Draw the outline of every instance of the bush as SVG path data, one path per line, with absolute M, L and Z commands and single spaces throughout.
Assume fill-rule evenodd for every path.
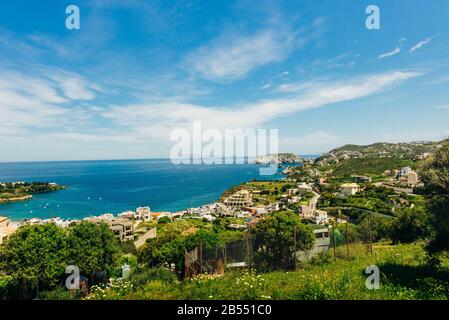
M 50 291 L 46 291 L 42 292 L 39 293 L 39 298 L 45 300 L 71 300 L 80 299 L 81 297 L 79 290 L 70 292 L 66 288 L 62 287 L 59 286 Z
M 158 268 L 142 269 L 138 269 L 134 272 L 130 276 L 129 280 L 133 286 L 137 288 L 142 287 L 151 281 L 158 280 L 164 283 L 169 284 L 174 283 L 177 279 L 176 275 L 171 271 L 165 268 L 160 267 Z
M 14 282 L 13 277 L 9 276 L 0 276 L 0 300 L 8 300 L 11 296 L 11 292 L 14 288 Z
M 428 220 L 428 214 L 424 210 L 420 209 L 408 209 L 398 213 L 396 218 L 393 222 L 391 228 L 391 232 L 390 237 L 394 243 L 411 243 L 421 239 L 424 239 L 430 235 L 430 228 Z

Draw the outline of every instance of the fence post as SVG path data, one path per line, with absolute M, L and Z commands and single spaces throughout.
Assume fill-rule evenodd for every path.
M 334 261 L 336 261 L 336 249 L 335 228 L 336 224 L 334 219 L 332 226 L 332 231 L 333 247 Z
M 227 261 L 227 245 L 225 242 L 224 247 L 224 263 L 226 267 Z
M 373 253 L 372 246 L 372 237 L 371 228 L 370 213 L 368 216 L 368 220 L 369 242 L 369 250 L 371 254 Z
M 347 260 L 348 258 L 349 260 L 349 246 L 348 231 L 348 222 L 346 222 L 345 231 L 346 247 Z
M 297 250 L 297 227 L 295 224 L 294 229 L 294 266 L 296 271 L 297 256 L 297 252 L 296 254 Z
M 202 274 L 202 240 L 200 240 L 199 247 L 199 253 L 200 263 L 200 267 L 199 274 Z
M 249 245 L 249 233 L 247 233 L 246 236 L 246 251 L 247 267 L 249 272 L 251 271 L 250 264 L 250 254 L 249 250 L 250 252 Z

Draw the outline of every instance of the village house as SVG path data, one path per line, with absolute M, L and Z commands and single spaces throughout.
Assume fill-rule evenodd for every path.
M 298 193 L 301 195 L 307 194 L 308 192 L 312 192 L 312 187 L 306 183 L 304 182 L 299 182 L 297 186 Z
M 349 196 L 357 194 L 359 191 L 360 193 L 360 186 L 356 183 L 345 183 L 340 186 L 341 193 L 346 196 Z
M 83 219 L 86 221 L 96 224 L 104 223 L 108 225 L 116 237 L 118 239 L 123 242 L 130 240 L 134 240 L 134 227 L 132 221 L 124 218 L 109 218 L 104 216 Z
M 313 214 L 313 210 L 310 205 L 301 205 L 299 209 L 299 213 L 302 218 L 310 218 Z
M 149 207 L 138 207 L 136 210 L 135 217 L 136 219 L 144 221 L 149 221 L 151 218 L 151 211 Z
M 314 223 L 318 225 L 323 225 L 327 224 L 329 220 L 327 212 L 322 210 L 315 210 L 310 218 L 310 220 Z

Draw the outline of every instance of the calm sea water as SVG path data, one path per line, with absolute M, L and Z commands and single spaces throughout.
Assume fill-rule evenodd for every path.
M 174 165 L 168 160 L 155 160 L 95 161 L 13 163 L 0 163 L 0 181 L 35 181 L 54 182 L 68 187 L 67 189 L 55 192 L 34 195 L 32 200 L 7 204 L 0 204 L 0 215 L 9 217 L 15 221 L 33 217 L 46 218 L 55 216 L 72 219 L 101 214 L 106 212 L 115 214 L 141 206 L 150 206 L 153 211 L 175 211 L 198 206 L 217 200 L 222 192 L 232 186 L 253 179 L 280 179 L 280 175 L 269 176 L 259 176 L 259 166 L 247 164 L 243 165 Z

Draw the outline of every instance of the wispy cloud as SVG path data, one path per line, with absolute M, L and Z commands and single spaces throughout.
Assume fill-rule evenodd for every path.
M 73 103 L 90 100 L 96 97 L 95 87 L 82 77 L 76 74 L 67 72 L 57 69 L 50 69 L 40 70 L 31 75 L 20 72 L 3 69 L 0 73 L 0 111 L 3 119 L 2 123 L 3 127 L 18 128 L 35 127 L 39 128 L 46 127 L 51 127 L 71 119 L 67 118 L 61 119 L 71 111 L 67 106 Z
M 291 114 L 339 102 L 343 102 L 365 97 L 388 89 L 408 79 L 418 76 L 418 72 L 406 71 L 393 71 L 393 72 L 377 74 L 363 77 L 357 77 L 347 81 L 316 83 L 306 90 L 293 96 L 259 101 L 243 105 L 223 107 L 214 107 L 170 101 L 111 107 L 108 111 L 104 113 L 104 117 L 112 120 L 120 126 L 134 128 L 137 135 L 163 139 L 167 139 L 170 130 L 174 128 L 190 128 L 193 121 L 201 121 L 204 127 L 222 129 L 231 127 L 236 128 L 257 128 L 267 124 L 271 120 Z
M 247 35 L 242 35 L 233 31 L 220 36 L 209 44 L 201 47 L 188 55 L 183 64 L 184 67 L 187 71 L 198 74 L 202 77 L 210 80 L 221 81 L 240 79 L 258 67 L 270 63 L 283 61 L 291 52 L 295 48 L 305 43 L 305 39 L 301 38 L 287 30 L 278 30 L 269 28 L 253 34 Z
M 409 52 L 411 53 L 419 49 L 428 44 L 435 38 L 439 36 L 439 34 L 438 34 L 436 35 L 435 35 L 425 39 L 425 40 L 419 42 L 410 49 Z
M 440 105 L 435 107 L 436 109 L 445 110 L 449 110 L 449 104 L 447 105 Z
M 393 50 L 389 52 L 384 53 L 378 56 L 378 59 L 382 59 L 396 55 L 400 53 L 401 51 L 401 49 L 397 47 Z

